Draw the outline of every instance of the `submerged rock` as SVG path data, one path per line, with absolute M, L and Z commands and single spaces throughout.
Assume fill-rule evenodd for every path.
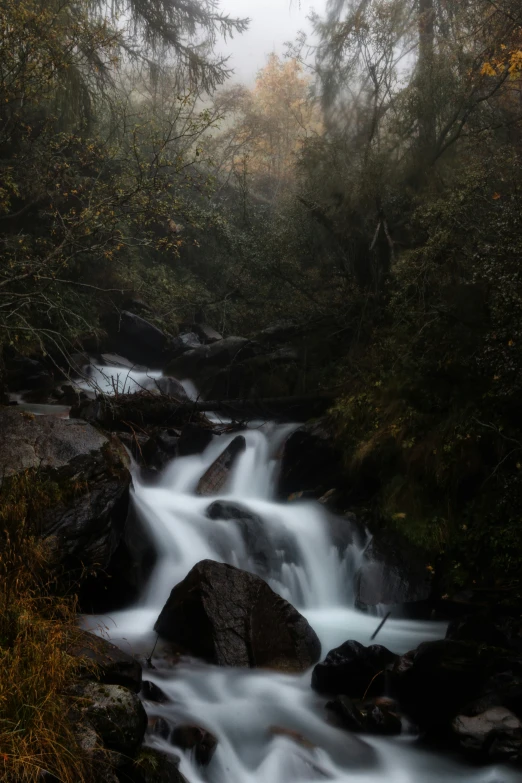
M 173 729 L 170 739 L 172 744 L 184 750 L 193 751 L 196 762 L 202 766 L 207 766 L 210 762 L 215 752 L 218 742 L 217 738 L 209 731 L 197 725 L 178 725 Z
M 316 662 L 320 654 L 319 639 L 304 617 L 286 601 L 278 595 L 259 577 L 226 564 L 205 560 L 197 564 L 183 581 L 174 588 L 154 627 L 161 637 L 180 646 L 191 654 L 218 665 L 246 667 L 262 667 L 290 671 L 303 671 Z
M 339 696 L 334 700 L 327 703 L 326 708 L 335 715 L 341 725 L 349 731 L 388 736 L 400 734 L 402 727 L 401 719 L 395 711 L 395 704 L 385 703 L 389 700 L 380 700 L 357 702 L 345 696 Z
M 196 491 L 197 495 L 210 495 L 219 493 L 224 487 L 237 460 L 240 454 L 244 452 L 246 448 L 246 441 L 244 436 L 236 436 L 222 453 L 207 470 L 198 483 Z
M 321 692 L 348 696 L 354 698 L 363 698 L 374 681 L 376 691 L 383 691 L 384 677 L 384 670 L 396 660 L 396 656 L 386 648 L 379 645 L 373 645 L 367 648 L 355 641 L 347 641 L 342 645 L 330 651 L 324 661 L 315 666 L 312 676 L 312 687 L 316 690 Z M 377 676 L 383 673 L 380 682 L 376 682 Z
M 0 410 L 0 429 L 3 439 L 0 457 L 0 481 L 14 481 L 16 475 L 34 469 L 39 492 L 42 498 L 39 510 L 41 535 L 45 538 L 54 537 L 54 556 L 56 562 L 73 569 L 83 566 L 98 569 L 106 568 L 122 536 L 127 513 L 130 478 L 127 454 L 117 439 L 108 437 L 84 422 L 20 413 L 12 409 Z

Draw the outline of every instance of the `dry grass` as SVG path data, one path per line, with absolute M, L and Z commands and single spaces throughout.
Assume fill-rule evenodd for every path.
M 63 783 L 85 783 L 89 780 L 88 767 L 79 747 L 69 716 L 74 702 L 67 693 L 76 678 L 80 662 L 66 654 L 65 649 L 77 633 L 75 599 L 58 597 L 53 593 L 54 584 L 51 574 L 52 544 L 41 541 L 37 534 L 38 509 L 46 505 L 45 486 L 35 473 L 25 473 L 3 483 L 0 489 L 0 781 L 27 783 L 40 780 L 42 771 L 46 770 Z

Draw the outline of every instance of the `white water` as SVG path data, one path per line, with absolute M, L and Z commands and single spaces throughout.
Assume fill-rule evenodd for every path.
M 350 638 L 368 644 L 379 620 L 353 609 L 353 577 L 366 542 L 355 539 L 347 527 L 347 543 L 341 552 L 332 544 L 331 520 L 321 506 L 312 502 L 282 504 L 272 500 L 277 467 L 276 454 L 289 428 L 282 427 L 244 432 L 248 446 L 235 468 L 227 492 L 219 496 L 246 506 L 263 520 L 256 537 L 247 544 L 234 522 L 207 519 L 205 511 L 214 499 L 196 497 L 193 492 L 200 477 L 234 436 L 218 438 L 202 456 L 177 459 L 167 467 L 158 485 L 145 487 L 135 475 L 134 504 L 153 537 L 159 559 L 138 606 L 105 618 L 90 618 L 86 626 L 93 628 L 103 626 L 107 635 L 124 649 L 149 653 L 156 639 L 152 628 L 173 586 L 183 579 L 196 562 L 206 558 L 229 563 L 258 574 L 306 616 L 322 641 L 323 656 L 333 647 Z M 162 716 L 170 721 L 203 725 L 219 739 L 218 748 L 208 768 L 199 768 L 189 754 L 184 754 L 159 737 L 150 737 L 150 744 L 182 757 L 181 769 L 190 783 L 318 783 L 325 780 L 342 783 L 516 783 L 522 776 L 501 766 L 473 769 L 456 760 L 433 755 L 417 748 L 412 737 L 405 736 L 391 740 L 354 736 L 326 723 L 325 700 L 310 689 L 310 674 L 292 676 L 262 671 L 220 668 L 187 659 L 172 668 L 158 657 L 155 670 L 145 670 L 145 678 L 157 683 L 172 701 L 163 705 L 144 702 L 150 716 Z M 389 619 L 377 640 L 399 654 L 426 640 L 443 637 L 445 629 L 441 624 Z M 271 731 L 274 726 L 299 732 L 313 747 L 305 746 Z

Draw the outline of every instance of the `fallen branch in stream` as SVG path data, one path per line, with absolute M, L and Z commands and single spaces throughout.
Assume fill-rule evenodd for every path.
M 391 615 L 391 612 L 388 612 L 383 619 L 372 636 L 370 638 L 371 642 L 375 639 L 382 628 Z
M 300 422 L 323 414 L 331 405 L 336 396 L 333 392 L 308 395 L 277 398 L 202 401 L 178 400 L 172 397 L 156 395 L 148 393 L 113 396 L 100 396 L 95 400 L 84 401 L 71 410 L 71 418 L 80 418 L 106 428 L 127 431 L 131 425 L 146 426 L 179 427 L 189 422 L 197 422 L 207 426 L 212 426 L 203 414 L 210 413 L 220 414 L 224 417 L 245 422 L 257 419 L 284 422 Z

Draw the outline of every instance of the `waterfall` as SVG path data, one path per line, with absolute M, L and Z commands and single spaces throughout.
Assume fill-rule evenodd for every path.
M 127 651 L 150 653 L 156 637 L 152 628 L 173 586 L 183 579 L 196 563 L 206 558 L 228 563 L 259 575 L 304 614 L 320 638 L 323 653 L 351 638 L 368 645 L 379 619 L 354 609 L 353 578 L 368 540 L 344 520 L 333 518 L 318 502 L 278 502 L 275 497 L 277 454 L 290 428 L 265 424 L 245 430 L 246 448 L 235 464 L 228 485 L 218 497 L 202 497 L 194 494 L 199 479 L 237 433 L 216 438 L 202 455 L 179 458 L 170 463 L 153 487 L 142 482 L 137 468 L 134 473 L 133 504 L 156 547 L 157 559 L 154 570 L 136 606 L 109 616 L 85 618 L 86 627 L 99 631 Z M 328 725 L 324 707 L 326 699 L 311 691 L 309 672 L 304 675 L 288 675 L 269 671 L 220 668 L 186 658 L 173 666 L 160 658 L 143 676 L 158 685 L 170 699 L 165 705 L 144 701 L 149 716 L 165 718 L 168 722 L 201 725 L 218 737 L 218 748 L 208 767 L 200 768 L 193 758 L 154 734 L 146 741 L 168 753 L 181 756 L 181 770 L 190 783 L 316 783 L 327 780 L 337 783 L 461 783 L 509 783 L 520 778 L 503 767 L 469 768 L 461 761 L 434 755 L 419 749 L 410 735 L 389 739 L 357 736 Z M 420 642 L 443 637 L 446 628 L 440 623 L 389 619 L 376 640 L 398 654 L 416 647 Z M 216 500 L 240 505 L 255 516 L 255 536 L 249 536 L 232 520 L 208 518 L 206 510 Z M 288 734 L 295 731 L 307 741 L 298 742 Z

